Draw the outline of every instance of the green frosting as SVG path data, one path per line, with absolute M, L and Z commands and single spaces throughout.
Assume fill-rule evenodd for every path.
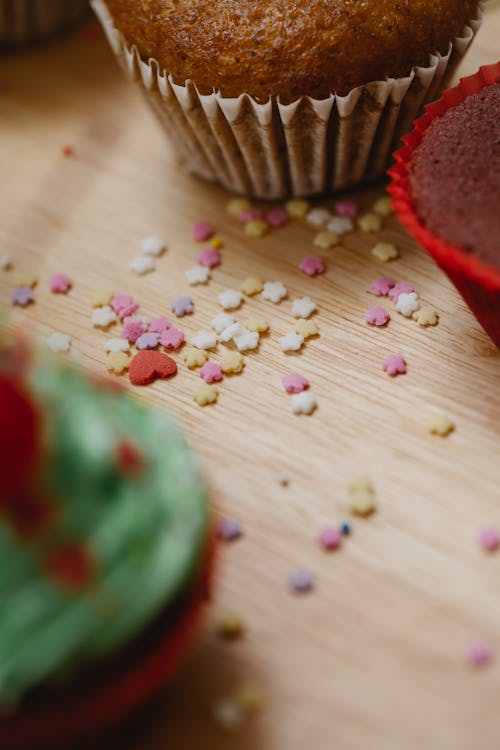
M 7 522 L 0 522 L 0 705 L 15 702 L 36 685 L 77 675 L 82 668 L 124 646 L 187 588 L 198 570 L 208 531 L 208 510 L 206 494 L 194 456 L 176 424 L 163 413 L 148 410 L 130 397 L 96 385 L 74 370 L 45 366 L 37 369 L 31 383 L 44 416 L 48 452 L 44 461 L 43 482 L 55 499 L 58 510 L 53 532 L 60 540 L 83 542 L 96 564 L 91 583 L 80 590 L 70 591 L 48 575 L 41 562 L 42 553 L 33 540 L 19 539 Z M 116 448 L 123 440 L 135 444 L 144 458 L 145 470 L 129 476 L 116 467 Z

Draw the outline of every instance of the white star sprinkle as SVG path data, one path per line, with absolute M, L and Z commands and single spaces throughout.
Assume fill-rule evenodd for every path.
M 107 341 L 105 345 L 106 352 L 128 352 L 130 348 L 130 344 L 128 340 L 124 338 L 112 338 Z
M 210 277 L 210 270 L 208 267 L 197 265 L 185 270 L 185 275 L 189 285 L 194 285 L 203 284 L 207 283 Z
M 293 414 L 304 414 L 309 415 L 316 409 L 317 405 L 316 399 L 311 392 L 307 391 L 300 392 L 302 393 L 294 394 L 291 398 L 291 403 Z
M 279 339 L 279 344 L 283 352 L 299 351 L 304 343 L 304 338 L 301 334 L 289 333 Z
M 202 350 L 211 349 L 215 348 L 217 344 L 217 337 L 215 333 L 211 331 L 199 331 L 191 340 L 192 345 L 197 348 Z
M 317 310 L 317 304 L 308 297 L 298 299 L 294 300 L 292 304 L 292 313 L 295 318 L 302 318 L 307 319 L 311 314 Z
M 215 333 L 221 334 L 224 330 L 235 322 L 235 317 L 225 313 L 221 313 L 214 318 L 213 318 L 210 324 L 212 328 L 217 332 Z
M 155 270 L 155 264 L 153 258 L 149 256 L 143 255 L 135 258 L 130 265 L 130 270 L 139 275 L 142 275 L 151 271 Z
M 162 254 L 165 249 L 165 244 L 159 237 L 153 236 L 149 236 L 142 239 L 141 244 L 141 248 L 143 253 L 147 255 L 158 256 Z
M 116 317 L 114 312 L 109 305 L 105 305 L 101 307 L 94 309 L 91 319 L 92 323 L 95 327 L 106 328 L 116 321 Z
M 327 225 L 327 229 L 339 236 L 349 233 L 354 231 L 354 223 L 350 218 L 346 217 L 338 217 L 336 216 L 331 219 Z
M 263 299 L 268 300 L 276 304 L 280 302 L 284 298 L 288 295 L 288 291 L 284 284 L 280 280 L 275 282 L 266 282 L 261 295 Z
M 47 341 L 48 347 L 54 352 L 68 352 L 71 345 L 71 341 L 69 336 L 65 334 L 57 332 L 53 332 L 48 338 Z
M 260 337 L 258 332 L 246 331 L 237 336 L 233 338 L 235 344 L 238 350 L 242 352 L 256 349 L 259 344 Z
M 421 307 L 418 298 L 418 294 L 414 292 L 407 294 L 403 293 L 399 295 L 398 300 L 395 306 L 397 311 L 403 315 L 408 318 Z
M 234 337 L 241 335 L 244 331 L 243 327 L 238 323 L 234 322 L 222 331 L 219 336 L 219 340 L 224 343 L 226 343 L 234 339 Z
M 218 300 L 222 307 L 226 310 L 235 309 L 239 308 L 243 300 L 243 296 L 242 293 L 236 290 L 229 289 L 222 292 L 218 295 Z

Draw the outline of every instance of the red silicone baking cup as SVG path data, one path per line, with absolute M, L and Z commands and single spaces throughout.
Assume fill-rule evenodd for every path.
M 405 144 L 395 155 L 396 165 L 388 171 L 393 180 L 388 190 L 394 197 L 394 207 L 400 220 L 412 236 L 422 245 L 451 280 L 485 330 L 500 348 L 500 271 L 486 265 L 476 256 L 467 253 L 460 247 L 448 244 L 443 238 L 433 234 L 422 222 L 418 216 L 409 193 L 408 174 L 408 166 L 413 154 L 421 142 L 425 131 L 435 119 L 442 117 L 447 110 L 458 105 L 467 97 L 500 80 L 500 63 L 483 67 L 474 75 L 462 79 L 457 86 L 444 92 L 438 101 L 426 106 L 426 114 L 414 123 L 414 130 L 402 139 Z
M 157 634 L 145 643 L 134 657 L 127 659 L 110 672 L 104 680 L 97 680 L 83 690 L 67 696 L 59 696 L 51 703 L 0 721 L 0 749 L 5 750 L 53 750 L 57 748 L 73 746 L 74 741 L 86 740 L 90 741 L 104 730 L 128 718 L 150 700 L 167 684 L 172 680 L 191 648 L 202 623 L 212 580 L 216 547 L 215 536 L 212 532 L 200 574 L 189 599 L 174 625 L 163 634 Z

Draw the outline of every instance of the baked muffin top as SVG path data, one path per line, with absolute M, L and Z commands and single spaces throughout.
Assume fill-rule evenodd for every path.
M 331 92 L 345 93 L 353 87 L 376 80 L 407 75 L 413 66 L 427 64 L 429 52 L 446 52 L 451 39 L 460 34 L 468 21 L 476 16 L 478 0 L 109 0 L 105 1 L 116 25 L 130 44 L 135 44 L 143 59 L 154 58 L 179 84 L 191 78 L 203 94 L 218 88 L 224 96 L 231 97 L 247 92 L 260 101 L 266 101 L 270 94 L 279 94 L 283 101 L 290 102 L 302 95 L 325 99 Z

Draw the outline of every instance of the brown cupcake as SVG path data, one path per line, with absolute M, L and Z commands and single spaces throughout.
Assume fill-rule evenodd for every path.
M 194 172 L 219 181 L 235 192 L 248 192 L 264 198 L 311 194 L 348 187 L 384 174 L 394 145 L 409 128 L 424 104 L 437 94 L 471 40 L 479 12 L 478 0 L 365 0 L 255 0 L 250 4 L 241 0 L 175 0 L 92 0 L 113 38 L 115 50 L 126 60 L 128 50 L 134 53 L 128 64 L 142 75 L 153 105 L 167 130 L 181 143 L 181 160 Z M 150 82 L 144 65 L 154 72 Z M 157 73 L 168 74 L 159 83 Z
M 88 0 L 0 0 L 0 51 L 6 50 L 41 40 L 68 28 L 79 20 L 88 10 Z

